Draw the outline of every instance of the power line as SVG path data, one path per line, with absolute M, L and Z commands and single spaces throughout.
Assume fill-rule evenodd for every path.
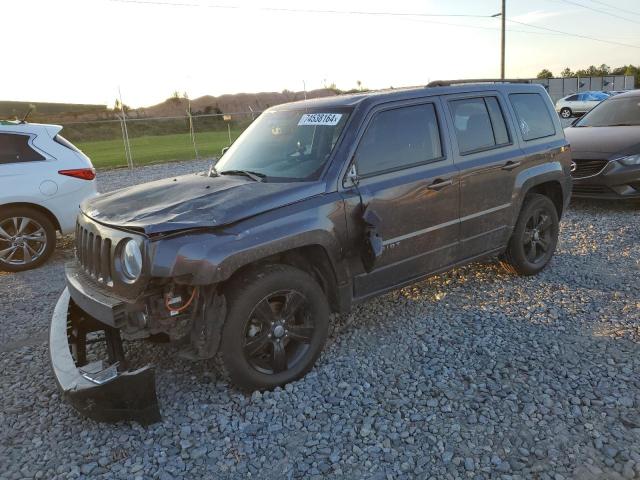
M 597 0 L 588 0 L 594 3 L 600 4 L 607 7 L 616 9 L 620 11 L 640 16 L 640 12 L 637 12 L 626 9 L 616 6 Z
M 608 11 L 588 6 L 572 0 L 557 0 L 566 3 L 570 5 L 577 6 L 589 10 L 607 15 L 633 23 L 640 24 L 640 22 Z
M 454 23 L 437 21 L 417 19 L 406 19 L 416 21 L 422 23 L 427 23 L 431 25 L 437 25 L 467 28 L 484 30 L 495 31 L 499 31 L 502 29 L 499 27 L 489 27 L 485 26 Z M 548 35 L 561 36 L 565 34 L 561 33 L 555 33 L 525 30 L 511 28 L 506 30 L 508 32 L 521 33 L 539 35 Z
M 370 16 L 382 16 L 403 17 L 409 19 L 444 17 L 475 18 L 493 18 L 489 15 L 449 14 L 434 14 L 410 12 L 395 12 L 317 9 L 305 9 L 270 7 L 248 7 L 233 5 L 207 4 L 170 1 L 144 0 L 108 0 L 112 2 L 131 4 L 207 8 L 234 10 L 251 9 L 263 11 L 294 13 L 335 14 Z M 586 35 L 572 33 L 508 19 L 508 22 L 532 28 L 543 30 L 550 33 L 595 41 L 619 46 L 640 49 L 640 46 L 602 39 Z M 482 29 L 500 30 L 489 27 L 455 24 L 449 24 L 442 22 L 429 22 L 437 24 Z M 587 6 L 568 0 L 557 0 L 587 8 Z M 508 30 L 521 33 L 538 34 L 540 33 L 520 30 Z M 625 19 L 632 22 L 637 23 L 632 20 Z
M 167 6 L 194 7 L 235 10 L 249 9 L 263 11 L 291 13 L 335 14 L 373 16 L 421 17 L 449 17 L 472 18 L 490 18 L 490 15 L 450 14 L 438 14 L 399 12 L 364 11 L 348 10 L 312 9 L 305 9 L 277 7 L 263 7 L 211 4 L 205 4 L 169 1 L 143 0 L 108 0 L 112 2 L 132 4 L 154 5 Z
M 586 39 L 599 42 L 632 48 L 640 49 L 640 45 L 635 45 L 629 44 L 608 40 L 606 40 L 590 36 L 580 34 L 576 34 L 546 27 L 544 27 L 517 21 L 515 20 L 507 19 L 507 21 L 513 23 L 543 30 L 555 33 L 578 38 Z

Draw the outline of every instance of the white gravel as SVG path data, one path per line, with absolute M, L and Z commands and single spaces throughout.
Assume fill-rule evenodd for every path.
M 210 363 L 189 363 L 175 357 L 172 346 L 135 344 L 128 348 L 137 358 L 158 364 L 158 392 L 164 421 L 144 429 L 135 423 L 101 424 L 81 418 L 59 397 L 49 364 L 46 337 L 50 315 L 63 283 L 63 262 L 72 255 L 69 239 L 46 266 L 31 272 L 0 276 L 0 357 L 2 401 L 0 412 L 0 479 L 8 478 L 325 478 L 414 478 L 597 479 L 640 478 L 640 204 L 575 202 L 563 220 L 559 249 L 549 268 L 535 278 L 512 277 L 494 263 L 477 264 L 455 270 L 362 304 L 349 315 L 336 318 L 334 331 L 316 367 L 308 376 L 283 390 L 246 396 L 221 382 Z M 142 168 L 135 171 L 117 170 L 98 173 L 101 191 L 206 168 L 206 162 L 184 162 Z

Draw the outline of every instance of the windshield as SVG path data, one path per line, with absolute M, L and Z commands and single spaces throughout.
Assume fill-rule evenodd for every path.
M 611 126 L 634 125 L 640 125 L 640 96 L 632 96 L 630 97 L 613 97 L 601 103 L 589 112 L 576 123 L 576 127 L 598 127 Z
M 341 108 L 331 108 L 320 111 L 301 110 L 271 111 L 264 112 L 236 141 L 215 166 L 219 174 L 239 172 L 248 172 L 263 177 L 267 181 L 297 181 L 318 179 L 348 119 L 350 110 Z

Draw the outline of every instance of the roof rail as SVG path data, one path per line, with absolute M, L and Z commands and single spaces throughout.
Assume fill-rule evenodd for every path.
M 462 79 L 458 80 L 438 80 L 430 82 L 426 87 L 430 88 L 433 87 L 452 86 L 450 85 L 465 84 L 490 83 L 532 83 L 531 79 Z

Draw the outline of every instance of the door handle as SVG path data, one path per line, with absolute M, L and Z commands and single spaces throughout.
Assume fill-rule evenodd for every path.
M 430 184 L 427 188 L 431 190 L 436 190 L 436 191 L 446 187 L 452 185 L 453 182 L 452 179 L 444 180 L 440 179 L 436 179 L 433 183 Z
M 522 162 L 518 161 L 511 161 L 511 160 L 507 162 L 501 167 L 503 171 L 504 170 L 510 171 L 520 166 Z

